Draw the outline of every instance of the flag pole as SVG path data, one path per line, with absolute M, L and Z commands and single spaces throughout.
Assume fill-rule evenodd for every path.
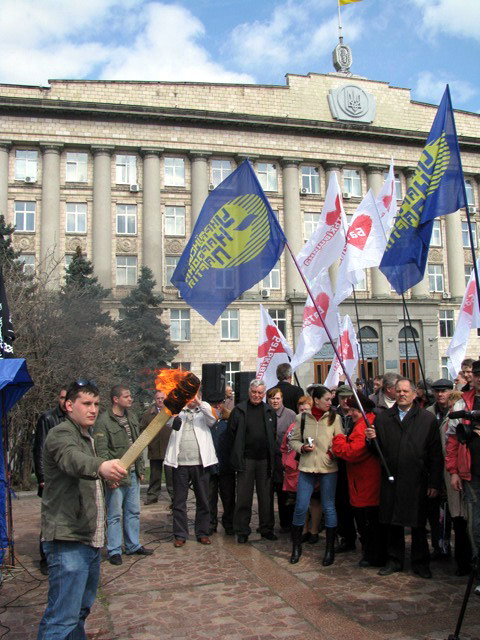
M 343 44 L 342 24 L 341 17 L 340 3 L 339 0 L 337 0 L 338 18 L 338 24 L 339 40 L 339 44 Z
M 347 371 L 343 361 L 337 349 L 331 334 L 323 318 L 320 310 L 297 260 L 285 236 L 285 245 L 288 250 L 304 284 L 308 294 L 312 300 L 313 304 L 324 329 L 348 383 L 349 383 L 363 418 L 368 428 L 372 427 L 366 415 L 366 413 L 359 399 L 358 394 Z M 373 441 L 379 457 L 388 477 L 390 483 L 394 483 L 394 477 L 391 473 L 379 444 L 375 437 Z

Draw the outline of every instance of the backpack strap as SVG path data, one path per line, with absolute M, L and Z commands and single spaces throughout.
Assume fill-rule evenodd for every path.
M 301 417 L 301 438 L 302 444 L 304 441 L 304 436 L 306 417 L 306 413 L 304 412 Z

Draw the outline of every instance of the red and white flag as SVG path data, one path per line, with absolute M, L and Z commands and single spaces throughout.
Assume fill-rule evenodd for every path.
M 308 297 L 304 308 L 302 330 L 298 340 L 296 350 L 291 362 L 292 367 L 294 370 L 303 363 L 307 361 L 317 353 L 328 339 L 322 320 L 327 326 L 331 334 L 334 339 L 338 337 L 337 309 L 333 302 L 333 294 L 329 275 L 327 271 L 322 271 L 318 277 L 312 282 L 310 288 L 321 316 L 321 319 L 310 296 Z
M 337 341 L 336 348 L 341 357 L 348 374 L 351 378 L 358 364 L 358 345 L 355 331 L 353 325 L 349 316 L 345 314 L 341 331 Z M 340 377 L 343 373 L 343 370 L 336 354 L 331 366 L 324 384 L 327 388 L 331 389 L 338 386 Z
M 387 239 L 373 192 L 369 190 L 357 209 L 354 215 L 348 231 L 337 276 L 337 283 L 335 297 L 335 304 L 338 305 L 352 293 L 354 285 L 360 282 L 365 276 L 365 268 L 378 266 L 382 259 L 387 243 Z
M 293 353 L 285 338 L 263 306 L 264 305 L 260 305 L 260 329 L 257 359 L 257 368 L 256 379 L 263 379 L 268 389 L 276 385 L 277 381 L 276 370 L 279 364 L 290 362 Z
M 465 358 L 469 338 L 471 329 L 480 327 L 480 312 L 477 294 L 475 275 L 473 268 L 469 280 L 462 302 L 457 320 L 454 334 L 446 353 L 448 358 L 447 365 L 450 374 L 454 379 L 457 375 L 461 368 L 461 363 Z M 480 258 L 477 262 L 477 270 L 480 270 Z
M 297 261 L 305 277 L 311 282 L 321 271 L 328 269 L 331 265 L 340 255 L 345 242 L 345 231 L 347 227 L 346 219 L 340 190 L 335 172 L 332 172 L 326 194 L 323 208 L 317 228 L 297 256 Z
M 395 178 L 393 161 L 392 159 L 387 177 L 376 199 L 376 202 L 384 230 L 387 238 L 389 237 L 397 212 L 397 204 L 395 184 Z

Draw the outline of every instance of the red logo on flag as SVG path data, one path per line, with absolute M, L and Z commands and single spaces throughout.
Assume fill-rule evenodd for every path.
M 323 327 L 323 323 L 322 323 L 315 306 L 306 306 L 304 310 L 303 329 L 307 326 L 313 325 Z M 315 300 L 316 304 L 320 311 L 321 317 L 325 322 L 329 307 L 330 303 L 330 299 L 328 295 L 322 292 L 323 293 L 318 294 Z
M 472 279 L 467 289 L 467 293 L 465 299 L 465 303 L 463 309 L 464 312 L 470 315 L 474 315 L 473 314 L 474 301 L 476 296 L 476 284 L 475 279 Z
M 342 335 L 340 340 L 341 348 L 341 355 L 343 361 L 348 360 L 354 360 L 353 350 L 349 335 L 348 330 L 345 330 Z
M 266 329 L 267 340 L 263 343 L 259 345 L 258 350 L 258 358 L 262 358 L 268 355 L 272 356 L 277 353 L 286 353 L 279 335 L 277 327 L 270 325 L 268 325 Z
M 391 194 L 387 195 L 382 198 L 383 204 L 386 210 L 389 210 L 393 197 L 394 187 L 394 183 L 392 180 L 391 190 Z
M 333 211 L 327 212 L 326 217 L 326 221 L 329 226 L 335 225 L 340 222 L 341 213 L 341 209 L 340 198 L 338 194 L 335 200 L 335 208 Z
M 370 216 L 362 214 L 353 222 L 354 226 L 351 226 L 348 232 L 347 239 L 347 243 L 356 247 L 361 250 L 363 250 L 370 234 L 372 226 L 372 220 Z

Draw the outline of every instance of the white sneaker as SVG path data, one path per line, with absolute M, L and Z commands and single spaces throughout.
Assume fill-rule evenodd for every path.
M 478 596 L 480 596 L 480 582 L 474 589 L 474 594 Z

